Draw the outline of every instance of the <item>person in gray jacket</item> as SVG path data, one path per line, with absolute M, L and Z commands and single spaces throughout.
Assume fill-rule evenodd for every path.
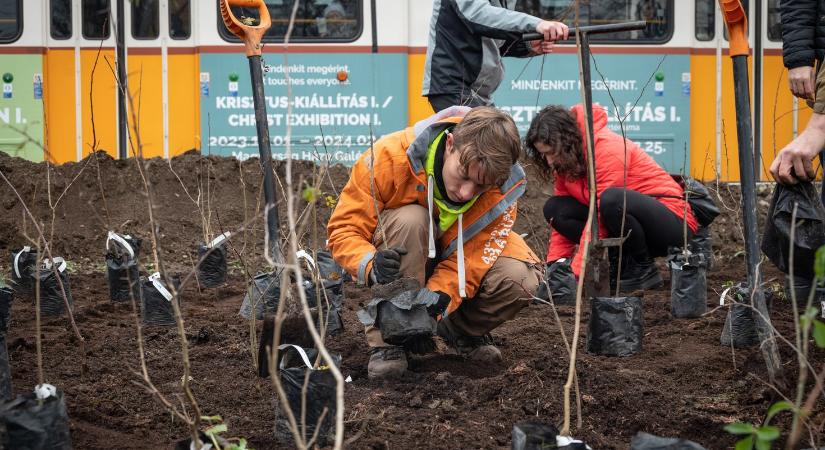
M 436 112 L 454 105 L 462 105 L 471 107 L 492 105 L 492 95 L 503 78 L 502 56 L 525 57 L 552 52 L 556 40 L 568 39 L 568 27 L 560 22 L 545 20 L 513 10 L 517 0 L 434 0 L 423 83 L 423 94 Z M 521 34 L 536 32 L 544 35 L 544 41 L 521 42 Z

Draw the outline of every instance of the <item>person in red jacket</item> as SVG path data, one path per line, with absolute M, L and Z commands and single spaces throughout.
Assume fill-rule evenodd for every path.
M 687 241 L 699 227 L 690 206 L 685 203 L 683 188 L 637 144 L 611 131 L 607 126 L 607 115 L 603 107 L 595 106 L 592 111 L 593 118 L 599 237 L 627 237 L 623 245 L 619 289 L 623 292 L 661 287 L 662 279 L 652 257 L 666 255 L 669 246 L 683 246 L 685 241 L 685 222 L 687 222 Z M 542 109 L 532 122 L 525 140 L 527 152 L 534 163 L 541 169 L 540 174 L 545 180 L 554 182 L 554 195 L 544 205 L 544 214 L 552 229 L 547 256 L 548 265 L 564 258 L 573 258 L 572 271 L 579 276 L 582 250 L 588 233 L 585 228 L 588 212 L 589 193 L 587 175 L 584 108 L 579 104 L 570 109 L 551 105 Z M 616 287 L 618 252 L 611 253 L 611 286 Z

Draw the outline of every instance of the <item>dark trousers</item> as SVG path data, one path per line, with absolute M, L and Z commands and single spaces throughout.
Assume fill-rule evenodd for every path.
M 492 104 L 487 104 L 478 97 L 470 95 L 457 94 L 440 94 L 426 96 L 429 102 L 435 112 L 439 112 L 454 105 L 467 106 L 473 108 L 479 106 L 495 106 Z
M 629 255 L 665 256 L 669 246 L 682 247 L 684 244 L 684 221 L 654 198 L 636 191 L 619 188 L 608 188 L 602 194 L 598 210 L 600 222 L 605 226 L 610 237 L 619 237 L 621 232 L 624 197 L 626 192 L 627 213 L 625 217 L 624 234 L 627 238 L 622 249 Z M 553 196 L 544 205 L 544 215 L 550 225 L 564 237 L 577 244 L 580 240 L 587 220 L 588 207 L 569 196 Z M 694 233 L 687 227 L 687 240 L 691 239 Z

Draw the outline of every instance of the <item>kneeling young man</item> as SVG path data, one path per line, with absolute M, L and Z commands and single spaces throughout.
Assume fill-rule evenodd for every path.
M 453 107 L 404 130 L 390 134 L 376 142 L 372 151 L 367 150 L 355 164 L 328 224 L 328 245 L 335 259 L 361 284 L 388 283 L 404 276 L 415 278 L 427 289 L 448 295 L 450 301 L 436 328 L 451 351 L 477 361 L 498 363 L 502 355 L 489 338 L 490 331 L 511 318 L 529 303 L 541 280 L 539 260 L 512 228 L 516 217 L 516 202 L 526 189 L 524 171 L 517 163 L 521 142 L 514 122 L 508 115 L 492 107 L 467 108 Z M 368 327 L 365 334 L 371 350 L 368 371 L 370 378 L 387 378 L 399 376 L 408 368 L 403 348 L 386 345 L 378 328 Z

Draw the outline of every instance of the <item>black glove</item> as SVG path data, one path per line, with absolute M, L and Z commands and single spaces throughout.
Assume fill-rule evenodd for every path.
M 401 277 L 400 269 L 401 257 L 407 253 L 406 249 L 402 247 L 396 247 L 383 250 L 376 252 L 373 262 L 373 266 L 369 277 L 371 285 L 375 283 L 384 284 L 389 283 Z
M 428 313 L 431 317 L 436 318 L 440 315 L 443 315 L 447 308 L 452 298 L 447 294 L 443 292 L 439 291 L 433 291 L 439 296 L 437 303 L 431 305 L 426 308 Z

